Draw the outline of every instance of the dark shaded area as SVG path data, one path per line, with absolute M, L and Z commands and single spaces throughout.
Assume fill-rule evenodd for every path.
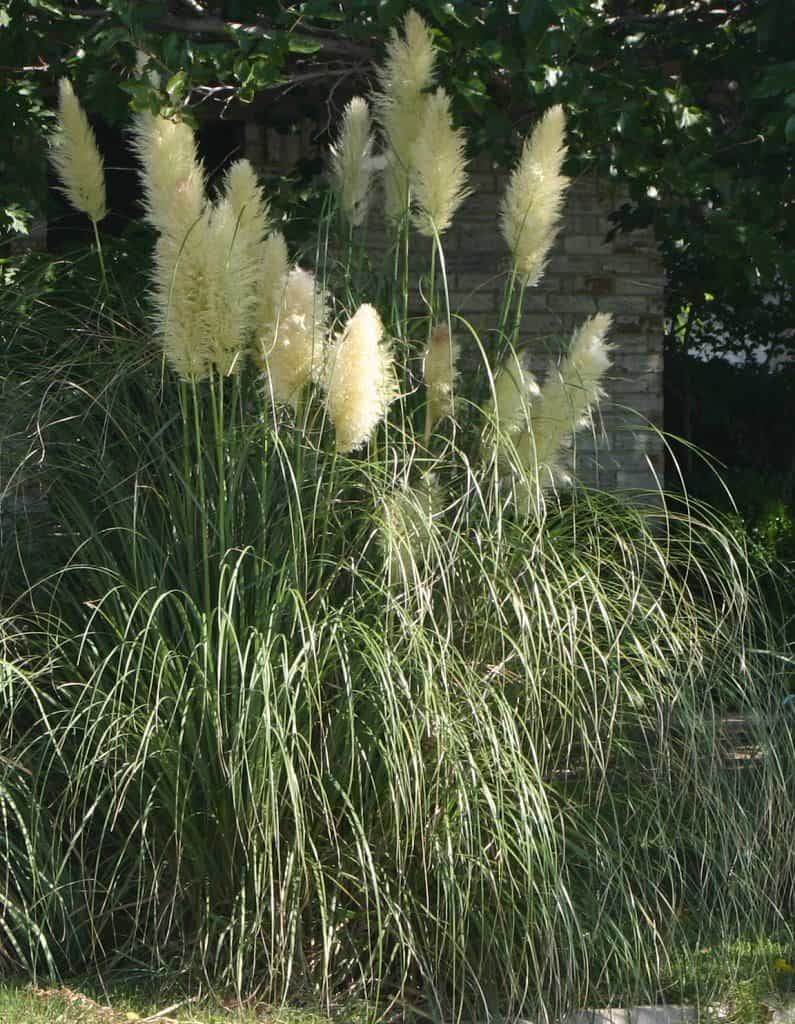
M 676 486 L 682 476 L 689 492 L 736 516 L 737 528 L 746 532 L 754 560 L 764 576 L 778 577 L 777 585 L 769 578 L 791 630 L 795 619 L 795 432 L 792 425 L 795 408 L 795 361 L 773 371 L 763 366 L 739 366 L 720 358 L 703 360 L 676 348 L 666 352 L 665 395 L 665 427 L 672 437 L 666 476 L 670 486 Z

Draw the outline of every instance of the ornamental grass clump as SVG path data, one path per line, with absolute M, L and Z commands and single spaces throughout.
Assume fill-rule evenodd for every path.
M 26 302 L 24 274 L 0 295 L 3 316 L 16 324 L 0 386 L 32 409 L 13 439 L 21 458 L 5 490 L 34 466 L 44 501 L 13 523 L 17 534 L 0 548 L 4 630 L 0 663 L 0 951 L 14 968 L 75 974 L 94 965 L 181 972 L 271 1003 L 364 1000 L 375 1017 L 556 1020 L 576 1006 L 657 1000 L 660 973 L 673 949 L 697 950 L 713 938 L 784 924 L 795 914 L 794 734 L 783 710 L 787 681 L 741 540 L 706 506 L 658 490 L 645 501 L 590 489 L 575 478 L 566 446 L 604 398 L 611 357 L 605 313 L 585 321 L 539 387 L 529 370 L 520 312 L 528 278 L 507 250 L 505 303 L 492 331 L 473 342 L 449 304 L 440 226 L 429 249 L 440 288 L 422 290 L 423 317 L 410 316 L 402 287 L 417 196 L 408 176 L 385 282 L 345 273 L 328 255 L 346 251 L 329 204 L 314 264 L 287 249 L 251 167 L 235 163 L 211 197 L 187 126 L 144 114 L 135 128 L 148 218 L 157 231 L 151 296 L 140 296 L 138 261 L 126 290 L 119 272 L 97 305 L 82 263 L 72 273 L 90 302 Z M 381 82 L 393 90 L 378 114 L 394 151 L 407 110 L 428 100 L 435 57 L 428 27 L 412 13 L 390 43 Z M 549 238 L 549 202 L 529 209 L 535 238 Z M 746 730 L 741 758 L 726 725 L 731 718 Z M 32 560 L 26 530 L 48 542 Z

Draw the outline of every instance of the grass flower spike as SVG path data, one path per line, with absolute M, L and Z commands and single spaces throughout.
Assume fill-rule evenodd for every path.
M 326 301 L 312 274 L 299 268 L 295 268 L 288 273 L 284 283 L 271 346 L 265 354 L 265 358 L 273 400 L 280 404 L 290 404 L 297 410 L 302 391 L 309 382 L 318 379 L 323 363 L 325 341 Z
M 384 178 L 386 213 L 392 219 L 400 219 L 406 211 L 414 147 L 422 121 L 427 90 L 433 85 L 436 53 L 429 28 L 417 12 L 410 10 L 403 20 L 403 38 L 393 29 L 387 47 L 386 58 L 378 73 L 381 90 L 375 100 L 378 115 L 388 148 Z
M 425 429 L 425 442 L 429 440 L 431 430 L 439 420 L 446 416 L 452 415 L 454 410 L 454 392 L 455 382 L 458 375 L 457 364 L 460 352 L 460 348 L 457 342 L 451 338 L 447 324 L 440 324 L 433 330 L 424 354 L 423 374 L 427 392 L 427 399 Z
M 570 180 L 559 172 L 566 154 L 565 137 L 565 116 L 559 104 L 548 111 L 525 142 L 519 164 L 512 173 L 501 207 L 501 229 L 512 254 L 516 271 L 526 285 L 536 285 L 543 273 L 548 254 L 557 234 L 566 188 Z
M 482 433 L 483 449 L 496 453 L 501 470 L 506 471 L 511 467 L 510 453 L 515 447 L 517 439 L 529 426 L 531 403 L 539 397 L 540 390 L 532 373 L 526 369 L 519 354 L 512 346 L 494 377 L 493 393 L 486 405 L 485 411 L 488 417 Z
M 207 264 L 206 272 L 207 302 L 205 322 L 211 361 L 218 372 L 225 376 L 240 369 L 257 313 L 258 288 L 263 258 L 264 237 L 267 226 L 267 207 L 249 161 L 241 160 L 232 165 L 224 179 L 224 193 L 210 212 L 205 256 Z
M 439 486 L 433 474 L 425 473 L 416 487 L 404 486 L 394 491 L 386 500 L 381 539 L 386 557 L 392 582 L 400 582 L 406 585 L 417 578 L 421 567 L 428 562 L 435 533 L 434 516 L 438 514 L 442 504 Z
M 167 360 L 182 379 L 199 380 L 209 375 L 220 342 L 208 332 L 208 299 L 214 288 L 211 278 L 224 258 L 218 254 L 225 252 L 218 221 L 212 226 L 212 211 L 206 200 L 203 167 L 199 164 L 194 134 L 187 124 L 144 113 L 134 119 L 131 143 L 141 163 L 145 218 L 160 232 L 155 251 L 153 286 L 156 326 Z
M 345 108 L 342 125 L 337 142 L 331 148 L 331 167 L 332 183 L 347 222 L 354 227 L 361 225 L 366 216 L 370 198 L 374 163 L 372 154 L 373 140 L 368 103 L 362 97 L 354 97 Z
M 143 112 L 134 119 L 131 135 L 133 148 L 142 166 L 140 175 L 144 193 L 144 210 L 146 220 L 162 234 L 169 234 L 181 238 L 199 218 L 206 203 L 204 173 L 199 161 L 194 133 L 187 124 Z
M 220 253 L 217 227 L 211 226 L 211 208 L 206 207 L 186 232 L 180 236 L 167 232 L 158 238 L 155 249 L 152 297 L 155 310 L 156 331 L 160 338 L 166 358 L 179 377 L 185 380 L 201 380 L 208 376 L 215 360 L 218 343 L 208 330 L 208 297 L 213 287 L 209 278 L 215 269 L 208 257 L 211 252 Z
M 337 450 L 344 453 L 353 451 L 367 443 L 378 425 L 385 416 L 390 403 L 396 396 L 397 390 L 391 352 L 383 339 L 383 326 L 377 311 L 370 304 L 362 304 L 335 341 L 328 355 L 323 380 L 327 412 L 335 430 Z
M 103 160 L 99 152 L 94 133 L 68 79 L 62 77 L 59 82 L 58 129 L 52 141 L 51 161 L 62 182 L 62 191 L 73 206 L 88 216 L 95 224 L 105 217 L 107 210 Z
M 588 423 L 593 407 L 604 393 L 600 383 L 610 364 L 609 346 L 604 342 L 611 323 L 610 314 L 597 314 L 589 319 L 573 334 L 567 354 L 559 368 L 551 367 L 539 400 L 532 408 L 530 429 L 523 434 L 518 446 L 523 461 L 528 468 L 537 472 L 543 470 L 554 480 L 567 478 L 558 463 L 562 450 L 569 445 L 576 429 Z
M 281 306 L 289 270 L 289 259 L 286 241 L 281 231 L 275 231 L 268 236 L 264 242 L 258 295 L 255 342 L 253 348 L 253 358 L 256 365 L 263 370 L 267 367 L 268 356 L 274 345 L 278 314 Z
M 466 186 L 465 135 L 463 130 L 453 128 L 450 107 L 450 97 L 440 88 L 426 99 L 420 128 L 412 157 L 412 176 L 413 194 L 416 206 L 412 219 L 420 233 L 432 237 L 447 230 L 457 209 L 469 193 Z

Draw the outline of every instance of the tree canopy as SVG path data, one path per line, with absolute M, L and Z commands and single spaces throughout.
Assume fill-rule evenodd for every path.
M 791 324 L 791 283 L 795 278 L 792 165 L 795 152 L 795 60 L 791 60 L 791 0 L 419 0 L 270 0 L 8 0 L 0 5 L 0 120 L 8 136 L 0 152 L 0 206 L 6 227 L 22 231 L 43 191 L 45 135 L 58 76 L 70 75 L 86 108 L 112 125 L 122 125 L 132 108 L 198 116 L 212 107 L 228 113 L 234 104 L 255 104 L 264 118 L 313 119 L 318 131 L 329 131 L 342 100 L 373 85 L 372 70 L 390 30 L 411 5 L 431 23 L 444 58 L 439 78 L 453 96 L 457 119 L 468 127 L 471 146 L 505 165 L 541 110 L 562 101 L 569 115 L 572 171 L 591 169 L 628 190 L 616 213 L 616 231 L 651 225 L 668 256 L 670 313 L 674 328 L 709 336 L 724 348 L 744 339 L 782 341 L 782 330 Z M 163 75 L 160 89 L 134 76 L 136 50 L 144 50 Z M 710 329 L 712 310 L 720 310 L 716 328 Z

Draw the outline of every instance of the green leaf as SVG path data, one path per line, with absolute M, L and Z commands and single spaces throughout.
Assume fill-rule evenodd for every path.
M 288 38 L 288 47 L 291 52 L 305 54 L 310 54 L 318 52 L 321 48 L 321 42 L 307 37 L 301 37 L 291 33 Z
M 173 105 L 178 103 L 184 98 L 188 91 L 188 79 L 185 71 L 179 71 L 170 78 L 166 86 L 166 91 Z
M 792 143 L 795 142 L 795 113 L 788 118 L 788 119 L 785 125 L 785 136 L 788 143 Z

